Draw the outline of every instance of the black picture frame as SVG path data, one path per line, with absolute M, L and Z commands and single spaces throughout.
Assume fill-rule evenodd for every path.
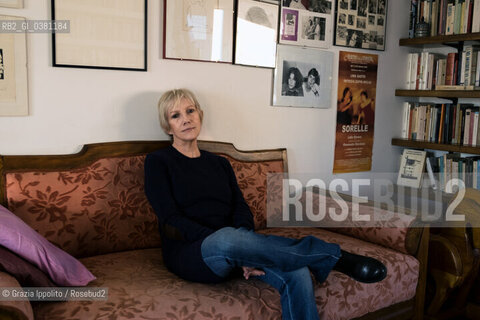
M 385 51 L 388 0 L 336 0 L 334 30 L 334 45 L 336 46 L 379 51 Z
M 135 39 L 140 43 L 131 44 L 128 48 L 125 44 L 125 51 L 117 50 L 115 48 L 106 46 L 96 48 L 91 45 L 82 45 L 81 41 L 77 42 L 76 46 L 82 50 L 75 51 L 75 45 L 71 45 L 72 40 L 82 40 L 74 37 L 82 31 L 91 31 L 92 25 L 84 22 L 92 16 L 77 17 L 79 20 L 74 23 L 70 22 L 70 33 L 64 33 L 60 34 L 52 33 L 52 67 L 81 68 L 134 71 L 147 71 L 147 0 L 138 0 L 139 6 L 135 12 L 125 10 L 124 14 L 132 17 L 132 33 L 141 34 L 143 39 Z M 63 16 L 58 10 L 61 6 L 61 0 L 51 0 L 51 10 L 52 20 L 69 20 L 65 13 Z M 113 27 L 116 25 L 112 22 L 110 25 L 109 36 L 120 34 L 125 34 L 118 31 L 115 33 Z M 103 56 L 103 60 L 97 61 L 89 60 L 88 56 L 96 56 Z M 73 30 L 72 27 L 77 27 L 80 25 L 86 28 L 79 31 L 79 29 Z M 70 37 L 69 41 L 64 41 L 66 36 Z M 117 20 L 122 20 L 120 14 Z M 95 35 L 102 35 L 101 31 Z M 78 52 L 77 56 L 71 52 Z M 85 53 L 85 56 L 81 57 L 81 53 Z M 106 43 L 109 41 L 100 41 L 96 41 Z M 92 8 L 92 12 L 94 12 L 96 8 Z M 82 0 L 77 0 L 80 4 Z M 129 35 L 124 35 L 125 39 Z M 112 14 L 108 17 L 112 18 Z

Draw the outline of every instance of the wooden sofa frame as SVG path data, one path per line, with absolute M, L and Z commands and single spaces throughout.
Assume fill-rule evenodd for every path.
M 12 155 L 0 156 L 0 204 L 7 207 L 6 190 L 6 173 L 36 170 L 46 171 L 51 170 L 64 170 L 73 169 L 90 164 L 99 159 L 107 157 L 114 157 L 140 155 L 149 153 L 153 151 L 170 145 L 170 141 L 124 141 L 120 142 L 113 142 L 90 144 L 85 145 L 78 153 L 63 155 Z M 412 240 L 406 244 L 408 252 L 420 262 L 419 278 L 415 297 L 410 300 L 396 304 L 358 318 L 362 320 L 375 319 L 423 319 L 425 293 L 429 235 L 429 229 L 419 224 L 417 228 L 410 229 L 407 237 Z M 220 154 L 224 154 L 243 161 L 261 161 L 282 160 L 286 173 L 288 173 L 287 156 L 286 149 L 243 151 L 237 150 L 232 144 L 221 142 L 199 141 L 199 147 L 204 150 Z

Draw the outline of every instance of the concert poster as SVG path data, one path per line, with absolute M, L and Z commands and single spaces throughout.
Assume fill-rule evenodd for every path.
M 353 52 L 340 51 L 339 56 L 339 66 L 337 102 L 336 137 L 333 173 L 347 173 L 365 171 L 371 171 L 372 150 L 373 146 L 376 97 L 377 74 L 378 62 L 378 55 Z

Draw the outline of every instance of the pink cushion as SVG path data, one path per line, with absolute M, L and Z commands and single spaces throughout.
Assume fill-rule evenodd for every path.
M 64 286 L 84 286 L 96 278 L 77 260 L 51 243 L 26 224 L 19 218 L 2 206 L 0 204 L 0 244 L 14 252 L 26 260 L 37 266 L 41 270 L 50 276 L 50 277 L 57 285 Z

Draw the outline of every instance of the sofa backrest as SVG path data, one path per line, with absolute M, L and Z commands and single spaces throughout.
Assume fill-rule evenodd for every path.
M 50 241 L 76 257 L 82 257 L 140 248 L 156 247 L 160 245 L 157 219 L 144 194 L 144 172 L 143 165 L 146 154 L 168 145 L 167 141 L 121 142 L 86 145 L 79 153 L 70 155 L 30 156 L 0 156 L 0 202 Z M 267 172 L 287 172 L 286 149 L 245 152 L 236 150 L 232 144 L 202 141 L 199 148 L 225 156 L 232 164 L 240 187 L 254 215 L 256 229 L 264 228 L 266 224 L 266 194 Z

